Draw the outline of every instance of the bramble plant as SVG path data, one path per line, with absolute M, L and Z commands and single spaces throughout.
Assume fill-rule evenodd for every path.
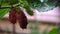
M 28 24 L 27 19 L 24 13 L 23 13 L 23 11 L 21 10 L 21 8 L 18 7 L 22 7 L 26 9 L 26 11 L 29 15 L 33 16 L 34 13 L 32 9 L 37 9 L 39 12 L 44 12 L 44 11 L 47 11 L 52 9 L 58 6 L 60 7 L 60 0 L 0 0 L 0 21 L 5 14 L 7 14 L 9 12 L 9 19 L 10 21 L 13 24 L 13 29 L 14 31 L 13 32 L 15 33 L 14 31 L 16 30 L 14 30 L 15 29 L 15 26 L 14 26 L 16 22 L 17 19 L 20 24 L 20 27 L 23 29 L 27 28 L 27 24 Z M 57 31 L 56 29 L 54 29 L 52 31 L 49 32 L 49 34 L 51 33 L 55 33 L 54 31 Z M 60 30 L 59 28 L 60 28 L 60 27 L 57 28 Z M 25 21 L 23 22 L 23 21 Z M 18 17 L 17 17 L 18 16 Z M 26 20 L 25 20 L 26 19 Z M 60 26 L 60 25 L 59 25 Z M 53 31 L 53 32 L 52 32 Z M 57 33 L 57 32 L 56 33 Z

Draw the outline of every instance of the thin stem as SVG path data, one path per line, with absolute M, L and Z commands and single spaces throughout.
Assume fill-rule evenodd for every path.
M 13 24 L 13 34 L 17 34 L 15 32 L 15 24 Z
M 1 6 L 0 9 L 11 8 L 11 6 Z M 13 6 L 13 7 L 22 6 L 20 4 L 16 4 L 14 5 Z
M 0 9 L 11 8 L 11 6 L 1 6 Z

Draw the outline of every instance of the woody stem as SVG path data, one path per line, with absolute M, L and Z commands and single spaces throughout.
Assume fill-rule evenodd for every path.
M 12 6 L 15 7 L 20 6 L 20 4 L 14 4 L 16 5 L 8 6 L 0 6 L 0 9 L 11 8 Z

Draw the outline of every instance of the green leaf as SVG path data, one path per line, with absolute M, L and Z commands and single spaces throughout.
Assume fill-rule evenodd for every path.
M 7 3 L 11 5 L 19 3 L 19 0 L 3 0 L 3 3 Z
M 0 9 L 0 19 L 2 19 L 2 18 L 5 14 L 9 12 L 9 9 Z
M 3 0 L 0 0 L 0 6 L 2 2 L 2 1 Z
M 57 34 L 58 32 L 58 28 L 54 28 L 48 33 L 51 34 Z
M 25 8 L 27 13 L 32 16 L 33 14 L 33 12 L 29 6 L 28 2 L 25 0 L 20 0 L 21 7 L 22 6 Z
M 2 2 L 1 6 L 9 6 L 8 3 Z
M 25 7 L 27 13 L 32 16 L 34 12 L 32 11 L 34 10 L 30 10 L 32 9 L 28 7 Z
M 19 0 L 20 5 L 24 7 L 29 6 L 28 2 L 25 0 Z
M 3 6 L 7 6 L 17 4 L 19 3 L 19 0 L 0 0 L 0 5 Z

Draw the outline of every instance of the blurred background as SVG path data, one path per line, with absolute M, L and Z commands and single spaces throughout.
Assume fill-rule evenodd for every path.
M 60 0 L 0 0 L 0 34 L 60 34 Z M 28 24 L 26 29 L 22 29 L 22 28 L 20 28 L 20 26 L 19 26 L 20 24 L 18 22 L 14 25 L 12 23 L 10 23 L 10 21 L 9 21 L 9 11 L 10 11 L 11 7 L 14 7 L 16 9 L 17 8 L 18 9 L 18 8 L 21 8 L 22 11 L 24 12 L 28 20 Z M 19 7 L 17 8 L 17 7 Z
M 46 12 L 38 12 L 35 8 L 34 11 L 34 15 L 32 16 L 29 15 L 25 12 L 24 12 L 26 15 L 29 23 L 26 30 L 25 28 L 24 30 L 20 28 L 19 24 L 17 23 L 15 24 L 16 28 L 14 29 L 16 29 L 16 33 L 19 34 L 31 34 L 29 33 L 34 34 L 40 33 L 43 34 L 41 33 L 46 32 L 44 34 L 50 31 L 54 28 L 56 28 L 57 25 L 56 24 L 60 22 L 60 18 L 59 20 L 60 16 L 59 11 L 60 11 L 60 7 L 57 7 L 52 10 L 50 10 Z M 0 34 L 8 33 L 12 33 L 12 27 L 13 27 L 11 23 L 9 22 L 8 18 L 9 14 L 8 16 L 9 13 L 5 15 L 1 21 L 0 19 Z M 25 11 L 23 8 L 21 9 Z

